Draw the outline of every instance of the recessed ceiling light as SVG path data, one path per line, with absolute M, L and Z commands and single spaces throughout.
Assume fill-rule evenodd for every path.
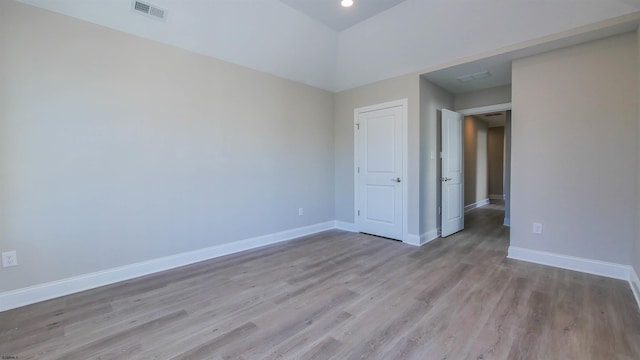
M 342 6 L 345 7 L 350 7 L 354 4 L 353 0 L 342 0 L 341 3 Z

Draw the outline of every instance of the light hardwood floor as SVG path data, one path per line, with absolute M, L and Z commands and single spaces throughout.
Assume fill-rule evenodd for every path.
M 640 359 L 640 315 L 627 282 L 505 259 L 509 232 L 500 225 L 503 214 L 499 205 L 491 205 L 469 212 L 465 231 L 418 248 L 382 238 L 339 231 L 330 231 L 256 250 L 249 251 L 0 313 L 0 356 L 15 356 L 21 359 L 448 359 Z

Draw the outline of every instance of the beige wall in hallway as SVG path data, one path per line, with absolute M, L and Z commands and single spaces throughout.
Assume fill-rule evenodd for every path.
M 489 189 L 488 191 L 489 195 L 503 195 L 504 193 L 503 189 L 504 175 L 504 149 L 505 137 L 504 127 L 490 127 L 488 130 L 488 137 L 487 141 L 488 151 L 488 175 L 489 179 L 488 183 Z
M 466 116 L 464 120 L 464 188 L 465 206 L 484 200 L 488 198 L 488 148 L 487 144 L 488 136 L 488 128 L 487 123 L 474 116 Z

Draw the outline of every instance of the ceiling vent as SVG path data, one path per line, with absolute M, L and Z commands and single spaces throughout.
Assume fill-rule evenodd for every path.
M 167 11 L 165 10 L 147 3 L 135 0 L 132 3 L 132 11 L 149 16 L 150 17 L 160 20 L 165 20 L 167 15 Z
M 484 115 L 484 116 L 489 117 L 500 116 L 504 113 L 500 112 L 496 112 L 498 113 L 489 113 Z
M 492 76 L 492 74 L 488 71 L 483 71 L 485 72 L 480 72 L 472 74 L 466 75 L 456 78 L 457 81 L 461 83 L 465 83 L 470 81 L 482 79 L 487 78 Z

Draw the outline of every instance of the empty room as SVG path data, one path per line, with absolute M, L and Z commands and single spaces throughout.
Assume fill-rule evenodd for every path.
M 0 359 L 640 359 L 640 0 L 92 0 L 0 0 Z

